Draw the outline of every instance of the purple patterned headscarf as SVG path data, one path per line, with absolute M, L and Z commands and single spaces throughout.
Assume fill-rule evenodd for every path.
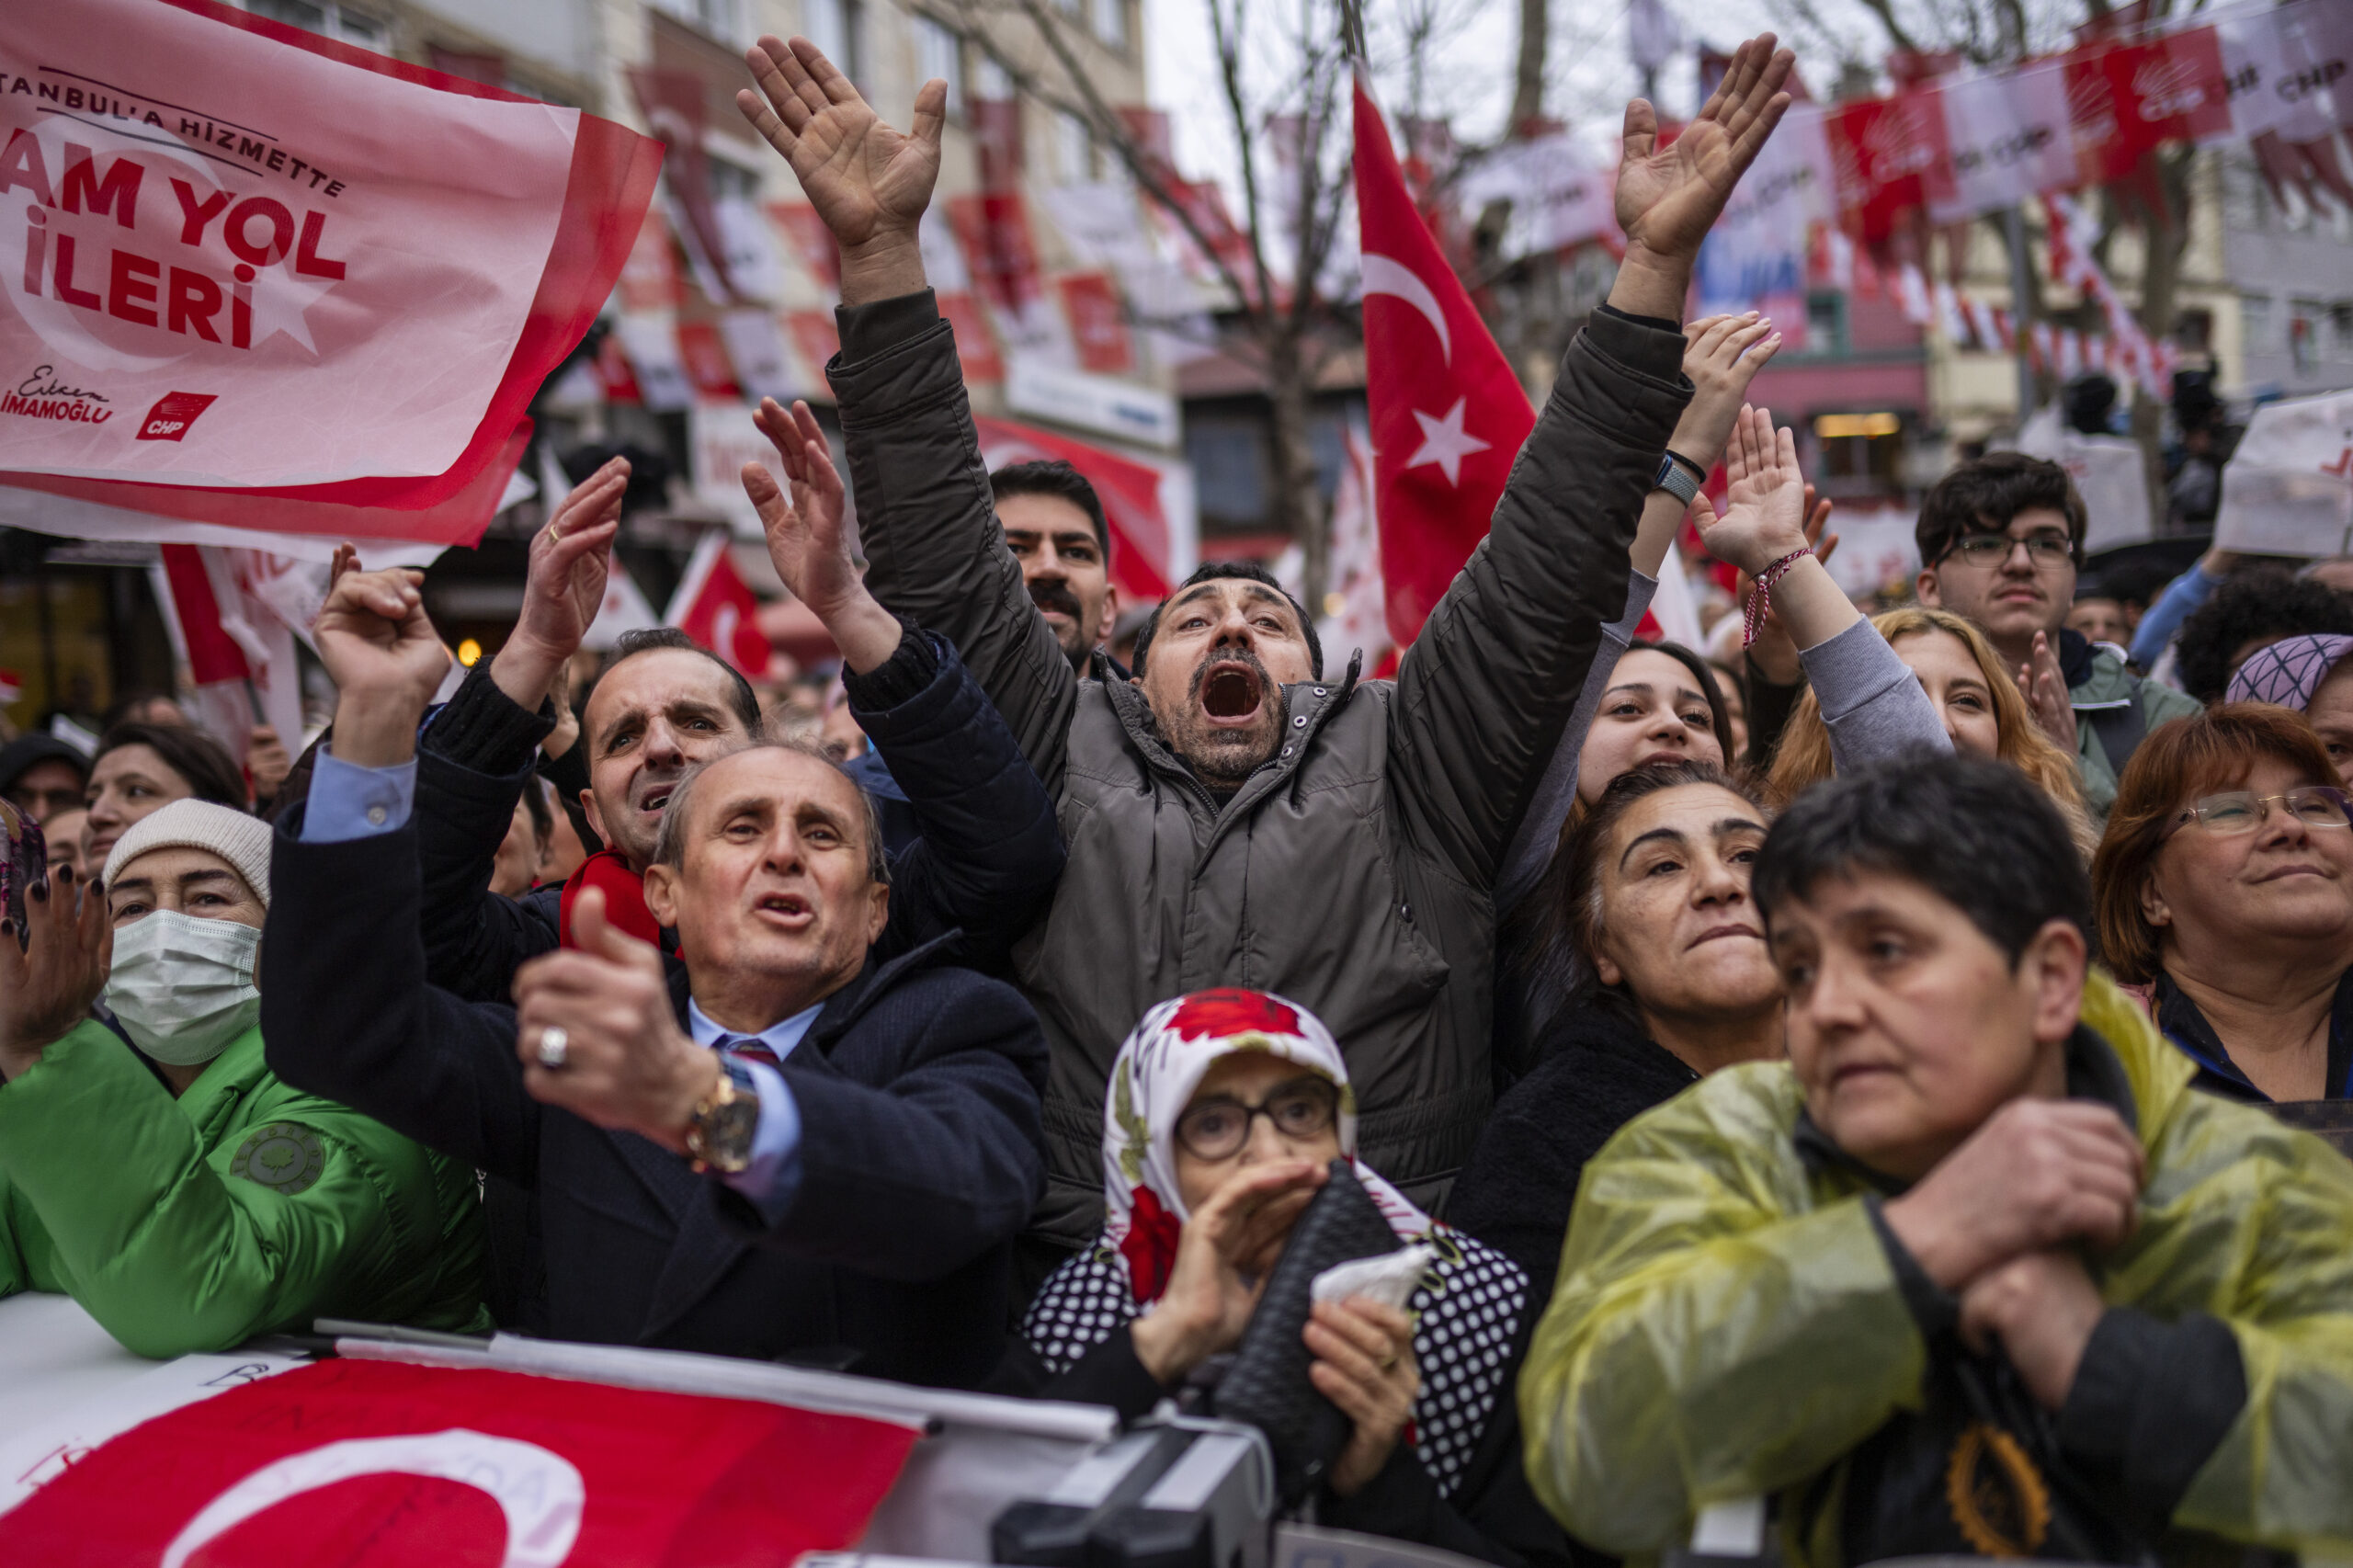
M 2337 664 L 2353 652 L 2353 636 L 2331 634 L 2307 634 L 2290 637 L 2257 650 L 2241 665 L 2229 684 L 2226 700 L 2272 703 L 2305 712 L 2319 687 Z

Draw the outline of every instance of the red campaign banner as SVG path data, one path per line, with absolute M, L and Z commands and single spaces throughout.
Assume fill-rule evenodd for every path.
M 1082 369 L 1116 376 L 1131 370 L 1135 359 L 1124 306 L 1108 274 L 1097 272 L 1063 276 L 1057 284 L 1073 335 Z
M 1842 226 L 1870 244 L 1892 234 L 1902 212 L 1927 205 L 1932 172 L 1951 163 L 1939 101 L 1934 93 L 1914 91 L 1889 98 L 1859 100 L 1830 110 L 1825 126 L 1836 181 Z
M 1103 505 L 1112 546 L 1109 571 L 1113 583 L 1129 603 L 1158 601 L 1172 591 L 1171 542 L 1166 516 L 1160 498 L 1161 473 L 1156 469 L 1106 449 L 1018 423 L 977 415 L 973 416 L 985 466 L 992 471 L 1014 462 L 1058 459 L 1071 463 L 1094 485 Z
M 840 261 L 837 241 L 812 204 L 804 201 L 778 201 L 766 204 L 766 213 L 813 277 L 827 290 L 837 290 L 840 282 Z
M 255 497 L 420 513 L 408 537 L 445 543 L 485 519 L 440 512 L 500 457 L 538 386 L 580 339 L 613 287 L 654 192 L 660 146 L 609 122 L 366 51 L 208 0 L 79 0 L 75 6 L 0 6 L 0 251 L 14 262 L 0 273 L 0 467 L 13 483 L 151 514 L 253 528 Z M 298 532 L 339 531 L 338 518 L 312 509 Z
M 956 341 L 961 369 L 967 382 L 998 382 L 1004 379 L 1005 369 L 993 335 L 976 299 L 968 291 L 957 290 L 937 293 L 936 303 L 941 316 L 950 324 Z
M 2212 27 L 2198 28 L 2139 42 L 2092 45 L 2070 53 L 2063 61 L 2070 115 L 2078 153 L 2078 175 L 2086 183 L 2123 179 L 2143 155 L 2168 141 L 2229 134 L 2234 126 L 2219 38 Z
M 1020 193 L 1008 191 L 950 197 L 948 217 L 977 292 L 991 307 L 1019 320 L 1040 297 L 1040 270 Z
M 981 191 L 992 194 L 1009 193 L 1017 187 L 1023 163 L 1023 144 L 1020 101 L 1014 99 L 976 98 L 972 101 L 968 117 L 974 148 Z
M 917 1434 L 904 1426 L 748 1401 L 693 1396 L 488 1370 L 459 1370 L 346 1359 L 316 1363 L 240 1387 L 152 1420 L 98 1447 L 0 1519 L 0 1562 L 64 1568 L 267 1562 L 274 1568 L 396 1568 L 408 1564 L 597 1568 L 688 1562 L 787 1568 L 803 1552 L 850 1547 L 900 1473 Z
M 839 350 L 838 327 L 834 312 L 828 310 L 800 310 L 786 312 L 784 318 L 795 348 L 805 364 L 822 378 L 826 375 L 826 368 Z
M 699 397 L 711 401 L 741 401 L 744 395 L 725 346 L 714 323 L 708 321 L 681 321 L 676 325 L 681 362 Z

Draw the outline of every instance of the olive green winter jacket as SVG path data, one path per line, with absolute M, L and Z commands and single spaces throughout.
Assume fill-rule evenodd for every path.
M 110 1029 L 89 1020 L 47 1049 L 41 1062 L 0 1089 L 0 1298 L 26 1290 L 69 1293 L 130 1350 L 156 1358 L 225 1348 L 261 1332 L 306 1328 L 326 1315 L 456 1331 L 488 1330 L 480 1288 L 483 1234 L 474 1176 L 351 1109 L 288 1086 L 267 1069 L 259 1028 L 239 1035 L 176 1099 Z
M 1687 1540 L 1700 1508 L 1764 1494 L 1780 1494 L 1783 1552 L 1791 1568 L 1842 1564 L 1839 1497 L 1855 1451 L 1899 1413 L 1920 1408 L 1928 1346 L 1858 1175 L 1801 1150 L 1802 1090 L 1787 1063 L 1756 1063 L 1722 1072 L 1628 1124 L 1583 1171 L 1553 1299 L 1526 1358 L 1518 1389 L 1535 1493 L 1575 1536 L 1613 1554 L 1650 1557 Z M 2086 1351 L 2058 1428 L 2063 1449 L 2071 1429 L 2114 1451 L 2091 1457 L 2120 1471 L 2121 1487 L 2173 1528 L 2332 1558 L 2353 1552 L 2353 1161 L 2264 1113 L 2190 1090 L 2194 1067 L 2111 983 L 2096 976 L 2085 994 L 2086 1053 L 2112 1050 L 2106 1074 L 2148 1153 L 2137 1232 L 2094 1267 L 2109 1312 Z M 2183 1397 L 2194 1347 L 2236 1354 L 2245 1391 L 2236 1403 Z

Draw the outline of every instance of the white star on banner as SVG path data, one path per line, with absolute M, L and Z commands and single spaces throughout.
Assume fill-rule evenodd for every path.
M 273 335 L 281 331 L 316 357 L 317 352 L 304 312 L 334 286 L 335 279 L 314 280 L 294 277 L 290 263 L 263 269 L 253 284 L 252 347 L 257 349 Z
M 1458 484 L 1462 458 L 1489 449 L 1491 444 L 1464 433 L 1463 426 L 1467 398 L 1460 397 L 1443 418 L 1436 418 L 1418 410 L 1412 411 L 1423 432 L 1424 441 L 1405 465 L 1407 469 L 1433 462 L 1439 465 L 1450 485 Z

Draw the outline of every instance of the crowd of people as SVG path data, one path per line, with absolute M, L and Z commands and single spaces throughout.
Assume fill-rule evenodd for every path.
M 151 713 L 109 728 L 93 758 L 39 736 L 0 752 L 13 854 L 46 835 L 49 861 L 0 930 L 0 1291 L 63 1290 L 142 1355 L 216 1349 L 323 1315 L 716 1353 L 1149 1413 L 1165 1401 L 1215 1411 L 1273 1333 L 1347 1434 L 1329 1452 L 1278 1454 L 1290 1502 L 1322 1521 L 1517 1567 L 1662 1554 L 1711 1506 L 1763 1496 L 1784 1559 L 1824 1565 L 1947 1553 L 2132 1562 L 2353 1550 L 2353 1164 L 2280 1109 L 2353 1096 L 2353 600 L 2209 556 L 2110 641 L 2074 627 L 2086 518 L 2063 469 L 2012 454 L 1963 461 L 1926 496 L 1915 605 L 1866 619 L 1822 566 L 1824 520 L 1791 435 L 1745 393 L 1780 340 L 1756 314 L 1683 321 L 1698 246 L 1787 106 L 1788 51 L 1745 43 L 1702 111 L 1667 145 L 1634 103 L 1614 198 L 1629 246 L 1609 296 L 1570 346 L 1487 533 L 1391 681 L 1369 679 L 1262 567 L 1211 562 L 1148 610 L 1125 668 L 1104 645 L 1120 618 L 1100 502 L 1066 465 L 986 469 L 916 235 L 938 167 L 942 83 L 899 131 L 806 40 L 758 44 L 742 104 L 839 243 L 841 353 L 831 366 L 863 567 L 831 448 L 806 405 L 758 411 L 779 461 L 743 472 L 779 577 L 833 635 L 860 752 L 766 733 L 756 692 L 729 663 L 672 631 L 628 635 L 577 699 L 566 678 L 600 601 L 630 469 L 616 460 L 570 493 L 535 539 L 514 631 L 437 707 L 449 660 L 414 573 L 339 556 L 314 639 L 339 696 L 328 734 L 262 788 L 200 732 Z M 1722 457 L 1729 489 L 1687 508 L 1706 549 L 1753 582 L 1737 663 L 1635 637 L 1692 486 Z M 1285 1247 L 1354 1201 L 1410 1259 L 1396 1290 L 1308 1301 Z

